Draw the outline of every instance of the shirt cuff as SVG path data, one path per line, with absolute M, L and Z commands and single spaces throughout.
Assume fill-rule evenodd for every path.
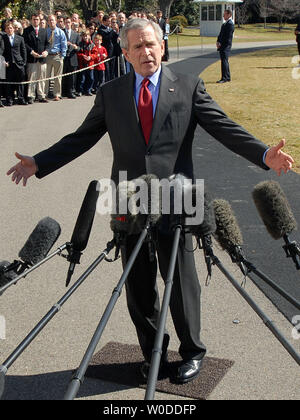
M 264 152 L 263 159 L 263 163 L 267 166 L 265 162 L 267 152 L 268 152 L 270 148 L 269 148 Z

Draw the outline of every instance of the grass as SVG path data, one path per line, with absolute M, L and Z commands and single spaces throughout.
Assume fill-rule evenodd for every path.
M 295 161 L 294 170 L 300 174 L 300 135 L 299 131 L 300 125 L 299 99 L 300 85 L 300 70 L 296 69 L 295 57 L 298 52 L 296 47 L 286 47 L 243 54 L 230 58 L 230 65 L 233 82 L 221 85 L 215 83 L 220 79 L 220 62 L 215 63 L 206 69 L 201 75 L 206 85 L 207 91 L 221 106 L 230 117 L 243 126 L 255 136 L 268 145 L 277 144 L 281 138 L 286 138 L 287 142 L 285 151 L 293 156 Z M 296 71 L 296 78 L 291 75 Z
M 280 32 L 277 25 L 268 25 L 265 30 L 262 24 L 254 24 L 252 25 L 245 25 L 239 29 L 236 25 L 234 39 L 235 44 L 241 42 L 262 41 L 295 40 L 294 29 L 295 31 L 295 25 L 286 25 Z M 216 40 L 216 37 L 200 37 L 199 32 L 199 28 L 192 27 L 184 28 L 183 33 L 178 35 L 179 46 L 200 46 L 203 44 L 215 44 Z M 177 47 L 177 35 L 174 34 L 169 37 L 169 47 Z

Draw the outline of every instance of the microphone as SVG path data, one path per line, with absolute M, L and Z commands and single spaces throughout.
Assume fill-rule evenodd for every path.
M 68 255 L 67 259 L 70 263 L 66 281 L 66 287 L 68 286 L 71 280 L 76 264 L 80 264 L 80 259 L 82 252 L 86 247 L 88 242 L 95 215 L 97 202 L 99 196 L 100 186 L 99 182 L 94 180 L 90 183 L 82 204 L 74 229 L 72 236 L 71 241 L 68 248 Z
M 269 234 L 276 240 L 283 238 L 285 242 L 285 246 L 283 246 L 287 256 L 292 258 L 298 270 L 300 269 L 300 246 L 295 242 L 291 242 L 288 235 L 297 229 L 297 223 L 295 219 L 289 203 L 279 183 L 275 181 L 264 181 L 255 186 L 252 194 L 256 207 Z
M 192 234 L 197 237 L 203 237 L 208 236 L 215 233 L 217 228 L 213 202 L 212 198 L 210 193 L 206 191 L 204 194 L 204 217 L 203 222 L 199 225 L 190 226 L 189 229 Z
M 213 206 L 215 214 L 216 228 L 214 236 L 220 245 L 223 250 L 227 251 L 231 258 L 233 262 L 238 264 L 240 268 L 244 275 L 246 275 L 247 271 L 243 264 L 244 258 L 242 251 L 243 239 L 236 217 L 230 205 L 226 200 L 222 199 L 215 199 L 213 202 Z
M 131 234 L 135 233 L 136 227 L 135 225 L 136 221 L 136 210 L 133 206 L 133 201 L 131 204 L 131 213 L 129 210 L 129 202 L 131 198 L 135 192 L 136 187 L 134 181 L 122 181 L 118 186 L 116 192 L 116 213 L 111 213 L 111 220 L 110 225 L 111 229 L 116 235 L 125 234 Z
M 18 255 L 22 260 L 14 260 L 13 264 L 6 261 L 0 262 L 0 288 L 4 287 L 8 283 L 15 278 L 19 277 L 24 271 L 38 263 L 44 259 L 58 238 L 61 232 L 60 224 L 50 217 L 46 217 L 39 222 L 32 232 Z
M 52 247 L 57 240 L 60 235 L 61 231 L 60 225 L 53 219 L 49 217 L 46 217 L 39 222 L 31 234 L 23 247 L 20 251 L 18 256 L 22 259 L 27 266 L 31 266 L 36 264 L 45 258 Z

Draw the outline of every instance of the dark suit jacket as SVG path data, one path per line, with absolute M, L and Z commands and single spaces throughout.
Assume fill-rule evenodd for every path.
M 140 124 L 134 97 L 134 88 L 135 78 L 134 71 L 101 86 L 97 94 L 94 105 L 81 126 L 73 133 L 64 137 L 61 141 L 44 151 L 34 156 L 39 169 L 36 177 L 41 178 L 60 168 L 93 147 L 104 134 L 108 131 L 114 154 L 112 172 L 112 180 L 118 185 L 119 179 L 119 171 L 127 171 L 128 179 L 134 179 L 144 174 L 154 174 L 160 178 L 166 178 L 175 173 L 181 172 L 193 179 L 192 147 L 195 129 L 199 124 L 226 147 L 264 169 L 268 169 L 263 163 L 263 156 L 268 147 L 256 139 L 245 130 L 228 118 L 218 105 L 211 98 L 206 91 L 202 80 L 195 77 L 175 74 L 163 65 L 162 70 L 160 92 L 152 131 L 148 147 L 145 143 Z M 117 102 L 111 99 L 118 97 Z
M 108 54 L 108 57 L 112 57 L 113 53 L 113 44 L 112 39 L 114 35 L 114 31 L 109 27 L 104 26 L 106 25 L 100 25 L 100 26 L 97 32 L 102 36 L 102 47 L 103 45 L 106 49 Z
M 300 43 L 300 33 L 297 35 L 296 36 L 296 42 L 299 43 Z M 300 22 L 299 22 L 296 28 L 296 31 L 300 32 L 300 26 Z
M 164 35 L 166 31 L 166 23 L 165 19 L 161 18 L 159 21 L 157 18 L 157 22 L 161 29 L 162 29 Z
M 219 49 L 220 51 L 228 49 L 231 49 L 234 30 L 234 26 L 233 21 L 230 19 L 222 25 L 220 33 L 217 40 L 221 45 Z
M 43 58 L 37 59 L 31 55 L 31 52 L 34 51 L 39 54 L 47 50 L 49 43 L 47 37 L 47 30 L 44 28 L 39 28 L 38 36 L 36 36 L 35 30 L 32 25 L 24 29 L 23 35 L 27 52 L 27 59 L 28 63 L 35 63 L 39 61 L 41 63 L 45 63 L 47 59 Z
M 77 50 L 73 47 L 69 45 L 68 46 L 67 53 L 65 59 L 65 60 L 69 60 L 69 64 L 73 67 L 78 67 L 78 65 Z M 79 46 L 80 40 L 80 35 L 76 32 L 72 30 L 71 31 L 71 35 L 69 40 L 66 29 L 64 32 L 65 32 L 67 39 L 67 41 L 70 41 L 71 43 L 76 45 Z
M 4 36 L 3 34 L 4 47 L 4 51 L 3 56 L 5 57 L 6 63 L 7 61 L 10 65 L 13 63 L 20 69 L 24 69 L 27 59 L 27 54 L 24 40 L 22 36 L 16 35 L 15 35 L 13 48 L 11 45 L 9 38 L 7 34 L 5 34 Z

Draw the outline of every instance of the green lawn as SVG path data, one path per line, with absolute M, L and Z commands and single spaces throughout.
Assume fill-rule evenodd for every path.
M 277 25 L 268 25 L 265 30 L 262 24 L 256 24 L 254 25 L 245 25 L 240 28 L 236 27 L 234 37 L 234 42 L 236 43 L 240 42 L 263 41 L 293 40 L 295 40 L 294 29 L 295 31 L 295 25 L 286 25 L 280 32 Z M 183 33 L 178 35 L 179 46 L 195 46 L 205 44 L 214 44 L 216 40 L 216 37 L 200 37 L 199 33 L 200 33 L 199 29 L 194 27 L 189 27 L 184 29 Z M 174 34 L 169 37 L 169 47 L 177 47 L 177 35 Z

